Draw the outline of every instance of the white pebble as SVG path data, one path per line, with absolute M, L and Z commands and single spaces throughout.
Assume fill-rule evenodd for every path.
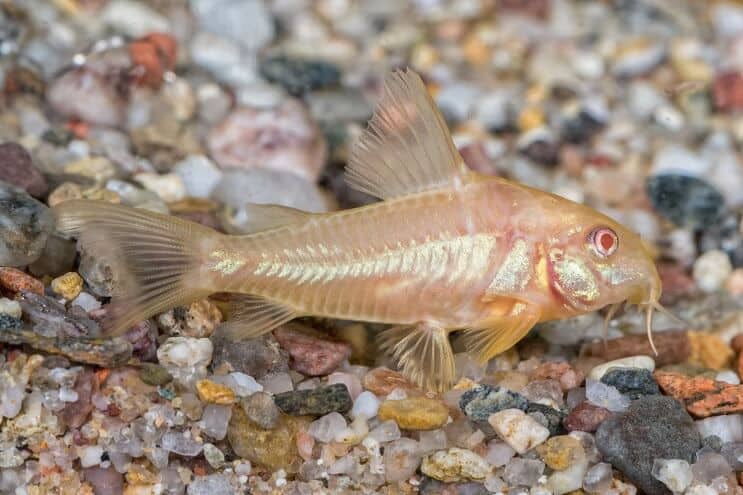
M 156 173 L 145 172 L 134 175 L 134 180 L 141 184 L 145 188 L 157 194 L 164 202 L 173 202 L 178 201 L 186 197 L 187 193 L 185 184 L 181 176 L 174 174 L 165 174 L 161 175 Z
M 701 436 L 704 437 L 715 435 L 719 437 L 723 443 L 738 442 L 743 441 L 743 415 L 739 414 L 714 416 L 695 421 L 695 425 Z
M 586 399 L 593 404 L 613 412 L 623 412 L 629 407 L 630 399 L 621 393 L 614 387 L 589 378 L 586 381 Z
M 176 164 L 173 170 L 182 180 L 186 189 L 188 196 L 199 198 L 208 198 L 214 188 L 220 180 L 222 176 L 222 171 L 208 157 L 201 155 L 191 155 Z
M 339 433 L 345 429 L 347 425 L 345 420 L 341 414 L 337 412 L 332 412 L 316 420 L 309 425 L 307 432 L 317 440 L 324 443 L 327 443 L 333 440 Z
M 61 401 L 66 402 L 74 402 L 78 400 L 78 394 L 74 389 L 63 387 L 59 389 L 58 397 Z
M 20 305 L 17 301 L 6 298 L 0 298 L 0 314 L 5 314 L 14 318 L 20 318 L 22 314 L 22 310 Z
M 100 308 L 101 304 L 95 297 L 90 294 L 86 292 L 80 292 L 76 298 L 72 301 L 71 305 L 80 307 L 87 312 L 91 312 L 92 311 Z
M 716 380 L 734 385 L 740 384 L 740 379 L 737 373 L 731 370 L 725 370 L 718 373 L 715 378 Z
M 235 387 L 235 392 L 238 396 L 245 397 L 257 392 L 263 391 L 263 386 L 260 384 L 251 376 L 241 372 L 234 372 L 229 374 L 234 381 Z
M 713 488 L 705 485 L 698 484 L 690 487 L 684 494 L 687 495 L 719 495 L 719 492 Z
M 522 454 L 542 443 L 550 436 L 549 430 L 522 411 L 518 409 L 506 409 L 490 416 L 488 421 L 494 429 L 500 438 L 510 445 L 517 453 Z
M 84 468 L 95 466 L 100 464 L 103 453 L 103 447 L 96 445 L 92 446 L 89 446 L 78 448 L 78 455 L 80 459 L 81 466 Z
M 727 254 L 720 250 L 711 250 L 702 254 L 695 262 L 693 268 L 693 277 L 698 287 L 703 291 L 707 293 L 713 293 L 721 288 L 731 273 L 733 268 L 730 260 Z
M 690 464 L 687 461 L 679 459 L 655 459 L 652 468 L 652 475 L 668 487 L 671 491 L 681 493 L 692 483 L 693 475 Z
M 655 368 L 655 362 L 651 357 L 643 355 L 637 355 L 614 360 L 595 366 L 588 374 L 588 378 L 595 380 L 600 380 L 609 369 L 614 368 L 633 368 L 646 369 L 652 372 Z
M 552 493 L 556 495 L 560 495 L 580 489 L 583 483 L 583 479 L 588 467 L 588 461 L 584 459 L 563 470 L 553 472 L 549 477 L 546 484 Z
M 353 418 L 362 417 L 369 419 L 374 418 L 377 414 L 380 403 L 379 399 L 371 391 L 365 391 L 359 394 L 354 403 L 351 411 L 351 415 Z

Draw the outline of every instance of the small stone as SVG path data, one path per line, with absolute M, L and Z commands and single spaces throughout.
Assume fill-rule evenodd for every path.
M 579 387 L 585 377 L 580 370 L 576 370 L 566 362 L 546 362 L 541 365 L 531 372 L 531 380 L 544 380 L 549 379 L 558 381 L 563 391 L 567 391 Z
M 743 412 L 743 385 L 732 385 L 702 376 L 691 377 L 672 372 L 656 372 L 655 377 L 662 391 L 684 404 L 688 411 L 698 417 L 707 417 L 712 415 L 738 413 Z
M 739 442 L 743 442 L 743 415 L 739 414 L 726 414 L 728 415 L 714 416 L 695 421 L 695 424 L 698 430 L 703 437 L 714 436 L 720 438 L 723 443 Z
M 231 484 L 228 477 L 223 474 L 212 474 L 205 476 L 199 476 L 195 477 L 188 486 L 187 495 L 231 495 L 236 493 L 235 489 Z
M 320 60 L 309 60 L 295 59 L 280 55 L 266 59 L 262 62 L 260 67 L 261 75 L 269 81 L 281 85 L 290 95 L 299 96 L 313 90 L 322 89 L 337 86 L 340 82 L 340 72 L 336 66 Z
M 308 327 L 291 323 L 278 328 L 274 333 L 275 338 L 283 348 L 287 350 L 292 359 L 290 363 L 291 368 L 305 375 L 314 376 L 326 375 L 336 370 L 340 364 L 351 356 L 351 347 L 348 343 L 330 340 L 326 338 L 321 334 Z
M 228 406 L 212 404 L 208 404 L 204 407 L 199 424 L 206 435 L 216 440 L 222 440 L 226 435 L 229 421 L 232 415 L 232 408 Z
M 586 473 L 583 480 L 583 488 L 586 492 L 599 494 L 606 493 L 612 485 L 613 473 L 612 467 L 610 464 L 601 462 L 591 467 Z
M 475 387 L 465 392 L 461 397 L 459 403 L 460 408 L 470 419 L 483 421 L 488 419 L 494 413 L 507 409 L 519 409 L 525 411 L 529 404 L 526 398 L 521 395 L 501 387 L 483 384 Z
M 294 390 L 294 383 L 291 375 L 286 372 L 279 372 L 271 374 L 265 376 L 260 380 L 260 384 L 263 386 L 265 391 L 274 395 L 290 392 Z
M 580 441 L 573 437 L 568 435 L 562 435 L 549 438 L 546 442 L 536 447 L 536 451 L 542 459 L 551 469 L 558 470 L 562 470 L 566 469 L 570 466 L 585 459 L 586 455 L 582 445 Z
M 186 188 L 180 176 L 175 174 L 165 174 L 161 175 L 154 173 L 143 172 L 134 176 L 134 179 L 146 189 L 156 193 L 164 202 L 174 202 L 182 200 L 186 197 Z
M 260 167 L 297 174 L 313 184 L 317 179 L 325 163 L 327 151 L 325 142 L 321 133 L 312 120 L 304 107 L 297 100 L 287 99 L 277 107 L 265 109 L 243 108 L 236 109 L 221 123 L 214 127 L 208 138 L 208 145 L 212 157 L 223 167 L 236 167 L 245 168 Z
M 563 423 L 565 427 L 568 431 L 576 431 L 595 432 L 602 423 L 612 415 L 611 411 L 602 407 L 593 404 L 585 400 L 579 404 L 568 414 Z
M 176 175 L 180 176 L 189 197 L 200 198 L 209 198 L 212 191 L 222 177 L 222 172 L 208 157 L 201 155 L 191 155 L 179 162 L 173 167 L 173 171 Z
M 0 267 L 0 290 L 12 294 L 23 292 L 31 292 L 37 294 L 43 294 L 44 290 L 43 283 L 22 271 L 11 267 Z
M 363 417 L 367 419 L 374 418 L 377 414 L 380 404 L 379 399 L 371 392 L 365 391 L 358 395 L 358 396 L 354 402 L 350 415 L 355 418 L 358 417 Z
M 655 459 L 653 464 L 652 473 L 653 477 L 662 482 L 670 490 L 676 493 L 683 493 L 693 480 L 693 475 L 690 464 L 686 461 L 681 459 Z
M 699 288 L 706 293 L 713 293 L 721 289 L 732 272 L 733 267 L 729 257 L 725 252 L 718 250 L 712 250 L 704 253 L 694 262 L 693 273 L 694 280 Z
M 262 465 L 272 470 L 284 469 L 289 473 L 296 473 L 301 462 L 296 445 L 296 436 L 299 431 L 307 429 L 309 422 L 306 418 L 281 415 L 276 428 L 268 430 L 262 428 L 250 420 L 241 407 L 236 407 L 233 412 L 228 431 L 228 437 L 230 444 L 237 455 L 248 460 L 252 463 Z
M 654 395 L 661 394 L 658 385 L 650 370 L 644 369 L 622 368 L 611 368 L 601 377 L 601 382 L 615 388 L 621 393 L 626 395 L 631 399 L 636 399 L 644 395 Z
M 279 409 L 276 405 L 273 398 L 270 394 L 263 392 L 257 392 L 241 400 L 240 404 L 248 418 L 262 428 L 267 429 L 275 428 L 279 419 L 280 413 Z
M 410 430 L 431 430 L 439 428 L 447 422 L 450 413 L 444 404 L 437 400 L 424 397 L 410 397 L 410 398 L 399 400 L 386 400 L 379 406 L 378 417 L 381 421 L 393 420 L 398 424 L 400 428 Z
M 31 157 L 24 147 L 17 143 L 13 142 L 0 143 L 0 181 L 4 182 L 13 186 L 20 188 L 32 196 L 39 197 L 43 196 L 48 190 L 48 186 L 44 177 L 33 164 Z
M 698 230 L 715 223 L 721 219 L 724 207 L 724 199 L 720 192 L 702 179 L 693 176 L 668 173 L 648 177 L 646 184 L 647 195 L 656 211 L 678 226 Z
M 680 459 L 688 462 L 701 445 L 701 439 L 692 419 L 679 403 L 670 397 L 658 396 L 646 396 L 632 402 L 626 413 L 607 419 L 599 428 L 596 434 L 596 444 L 604 459 L 621 471 L 642 490 L 648 493 L 664 493 L 665 487 L 652 474 L 654 459 Z
M 119 494 L 123 492 L 124 486 L 124 478 L 122 474 L 117 471 L 112 465 L 106 468 L 96 466 L 81 470 L 85 480 L 92 485 L 95 494 Z
M 743 109 L 743 75 L 739 72 L 731 71 L 717 75 L 714 82 L 713 91 L 715 104 L 721 111 L 730 112 Z
M 535 403 L 530 403 L 526 411 L 528 415 L 550 430 L 550 435 L 558 435 L 564 433 L 563 422 L 568 414 L 564 411 L 547 405 Z
M 132 71 L 136 74 L 135 80 L 136 84 L 145 85 L 157 89 L 161 86 L 165 72 L 172 71 L 175 67 L 177 51 L 177 44 L 175 39 L 166 33 L 150 33 L 145 36 L 129 43 L 127 49 L 133 65 Z
M 217 469 L 221 468 L 224 464 L 225 457 L 223 452 L 219 448 L 214 445 L 210 443 L 205 443 L 203 449 L 204 456 L 207 461 L 212 468 Z
M 503 442 L 498 439 L 496 439 L 489 442 L 487 453 L 485 458 L 489 463 L 495 467 L 500 467 L 505 466 L 516 453 L 516 451 L 507 443 Z
M 351 409 L 353 402 L 347 388 L 344 384 L 335 384 L 308 390 L 291 391 L 279 394 L 273 397 L 277 407 L 287 414 L 297 416 L 311 415 L 312 416 L 321 416 L 333 412 L 340 412 L 345 413 Z
M 443 451 L 439 451 L 424 458 L 421 467 L 421 471 L 425 474 L 435 479 L 449 483 L 453 482 L 472 481 L 484 481 L 492 469 L 486 461 L 472 451 L 455 447 Z
M 0 297 L 0 314 L 9 316 L 10 318 L 20 319 L 22 315 L 22 310 L 20 305 L 18 301 Z
M 52 290 L 67 300 L 73 300 L 79 295 L 82 290 L 83 284 L 83 279 L 75 272 L 69 272 L 52 280 L 51 285 Z
M 0 266 L 24 266 L 38 259 L 41 254 L 48 237 L 53 227 L 54 221 L 50 210 L 44 205 L 30 196 L 24 190 L 0 181 Z
M 509 444 L 517 453 L 522 454 L 542 443 L 550 436 L 549 430 L 527 415 L 521 409 L 506 409 L 489 416 L 488 421 L 500 438 Z
M 263 386 L 256 381 L 252 376 L 239 372 L 233 372 L 228 375 L 229 385 L 239 397 L 246 397 L 258 392 L 263 391 Z
M 99 386 L 99 380 L 95 373 L 86 371 L 78 374 L 75 380 L 74 391 L 77 395 L 77 400 L 65 404 L 64 408 L 56 413 L 62 423 L 71 428 L 79 428 L 86 422 L 93 409 L 93 405 L 90 399 L 98 392 Z
M 556 495 L 562 495 L 576 491 L 580 491 L 584 477 L 588 467 L 588 462 L 585 459 L 572 465 L 567 469 L 560 471 L 555 471 L 549 476 L 545 485 L 549 492 Z
M 696 456 L 696 462 L 690 467 L 693 475 L 693 479 L 704 484 L 712 484 L 715 478 L 726 477 L 732 474 L 733 470 L 723 455 L 715 452 L 698 452 Z
M 504 480 L 512 486 L 531 486 L 536 485 L 544 470 L 545 464 L 537 460 L 521 458 L 512 458 L 505 467 Z
M 587 379 L 586 384 L 586 399 L 593 404 L 613 412 L 621 412 L 626 410 L 630 403 L 630 399 L 619 392 L 615 387 L 607 385 L 599 381 L 595 381 L 591 379 Z
M 641 75 L 650 71 L 662 61 L 665 55 L 665 49 L 663 44 L 650 38 L 644 37 L 637 37 L 635 38 L 627 38 L 620 43 L 617 47 L 613 62 L 612 70 L 615 75 L 619 77 L 628 77 Z
M 165 367 L 152 363 L 142 363 L 140 368 L 139 375 L 140 378 L 144 383 L 155 386 L 162 386 L 172 381 L 173 377 L 167 370 Z
M 196 440 L 191 436 L 189 431 L 183 432 L 173 430 L 165 432 L 160 441 L 161 448 L 169 452 L 188 457 L 194 457 L 200 454 L 203 448 L 203 443 Z
M 213 348 L 210 340 L 205 338 L 199 339 L 183 337 L 170 337 L 157 350 L 157 357 L 160 364 L 166 368 L 176 381 L 188 386 L 194 386 L 196 380 L 206 377 L 206 367 L 211 361 Z
M 587 377 L 589 378 L 600 381 L 606 372 L 613 368 L 626 368 L 645 369 L 652 372 L 655 368 L 655 362 L 651 357 L 639 355 L 641 356 L 631 356 L 610 361 L 603 363 L 592 368 Z
M 82 468 L 87 468 L 101 464 L 101 458 L 103 454 L 103 447 L 96 445 L 91 446 L 86 446 L 82 448 L 78 449 L 78 454 Z
M 385 445 L 383 459 L 386 480 L 390 482 L 404 481 L 413 476 L 420 465 L 422 457 L 418 443 L 411 439 L 407 438 L 398 438 Z
M 369 432 L 369 437 L 380 443 L 386 443 L 401 438 L 401 433 L 399 427 L 395 421 L 390 420 L 382 422 L 376 427 Z M 434 430 L 432 431 L 440 432 L 440 430 Z
M 422 454 L 426 455 L 434 452 L 438 450 L 442 450 L 446 448 L 448 443 L 447 434 L 444 429 L 424 431 L 418 432 L 419 448 Z
M 224 368 L 228 371 L 239 371 L 251 376 L 260 381 L 265 375 L 288 370 L 289 355 L 283 350 L 271 336 L 264 336 L 252 339 L 235 342 L 220 336 L 218 332 L 212 339 L 214 350 L 213 367 L 218 368 Z
M 408 380 L 400 373 L 384 367 L 379 367 L 371 370 L 363 377 L 363 387 L 372 392 L 379 397 L 383 397 L 389 395 L 394 389 L 411 390 L 415 390 L 416 386 Z
M 184 336 L 197 338 L 208 337 L 212 335 L 216 328 L 222 321 L 222 314 L 215 304 L 207 299 L 202 299 L 193 302 L 187 307 L 178 307 L 170 311 L 165 312 L 157 317 L 158 326 L 165 332 L 171 334 L 179 334 Z
M 332 412 L 312 422 L 307 429 L 308 433 L 317 440 L 324 443 L 328 443 L 332 441 L 347 427 L 347 423 L 341 414 L 337 412 Z
M 196 382 L 196 389 L 201 400 L 205 402 L 222 405 L 232 405 L 236 400 L 234 391 L 227 386 L 205 379 L 203 379 Z
M 96 337 L 100 331 L 98 324 L 85 314 L 73 307 L 69 312 L 64 306 L 53 299 L 33 292 L 22 292 L 21 296 L 17 298 L 25 315 L 26 321 L 30 323 L 35 333 L 39 335 L 55 338 L 66 337 Z M 0 279 L 2 270 L 0 267 Z
M 87 66 L 81 66 L 64 72 L 49 85 L 46 92 L 46 98 L 52 109 L 62 116 L 73 119 L 77 119 L 88 123 L 114 127 L 120 125 L 124 118 L 124 103 L 119 95 L 104 81 L 99 72 Z

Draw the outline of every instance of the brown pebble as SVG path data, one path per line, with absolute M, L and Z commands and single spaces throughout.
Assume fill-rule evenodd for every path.
M 581 350 L 581 355 L 600 357 L 607 361 L 631 356 L 642 355 L 654 356 L 656 366 L 660 367 L 670 364 L 674 364 L 686 361 L 691 356 L 691 345 L 686 331 L 674 330 L 653 333 L 653 338 L 659 355 L 654 354 L 646 335 L 632 335 L 610 340 L 606 348 L 601 340 L 584 345 Z
M 31 195 L 37 197 L 41 197 L 47 192 L 48 188 L 47 182 L 37 168 L 33 165 L 31 157 L 27 150 L 19 144 L 14 142 L 0 143 L 0 180 L 23 189 Z
M 380 367 L 371 370 L 363 377 L 363 385 L 365 389 L 370 391 L 378 396 L 386 396 L 394 390 L 398 388 L 406 390 L 413 390 L 417 387 L 405 378 L 402 374 L 385 367 Z
M 690 331 L 687 333 L 691 348 L 691 353 L 688 359 L 688 363 L 715 370 L 721 370 L 729 367 L 730 362 L 735 354 L 730 346 L 717 335 L 705 332 Z
M 86 371 L 79 374 L 75 382 L 74 390 L 78 395 L 78 399 L 74 402 L 68 402 L 61 410 L 56 413 L 61 422 L 69 428 L 78 428 L 84 424 L 93 409 L 93 405 L 91 401 L 93 395 L 99 391 L 99 384 L 97 375 L 91 371 Z
M 713 89 L 714 99 L 716 107 L 723 111 L 730 112 L 728 111 L 743 110 L 743 74 L 736 71 L 732 71 L 718 75 L 714 82 Z
M 734 352 L 737 353 L 741 353 L 743 350 L 743 334 L 739 334 L 732 338 L 730 345 Z
M 569 431 L 576 431 L 595 432 L 602 423 L 611 416 L 611 412 L 604 408 L 595 405 L 587 401 L 584 401 L 576 406 L 568 415 L 563 422 L 564 427 Z
M 690 377 L 682 374 L 658 371 L 654 375 L 662 391 L 684 404 L 688 412 L 698 417 L 708 417 L 708 416 L 743 412 L 743 385 L 735 385 L 722 382 L 703 376 Z
M 585 377 L 584 373 L 574 369 L 571 365 L 566 362 L 547 362 L 538 366 L 531 374 L 531 380 L 544 380 L 549 379 L 558 381 L 563 391 L 567 391 L 576 388 L 581 384 Z
M 161 85 L 164 73 L 175 68 L 177 44 L 171 36 L 163 33 L 153 33 L 132 42 L 128 46 L 128 51 L 134 65 L 134 76 L 139 84 L 157 88 Z
M 281 346 L 288 352 L 292 359 L 290 366 L 294 370 L 309 376 L 327 375 L 337 369 L 343 361 L 349 358 L 351 354 L 351 347 L 348 343 L 331 340 L 321 333 L 303 325 L 292 323 L 280 327 L 274 332 L 274 336 Z
M 0 291 L 11 296 L 19 292 L 33 292 L 43 296 L 44 288 L 44 284 L 40 281 L 24 272 L 18 269 L 10 267 L 0 267 Z

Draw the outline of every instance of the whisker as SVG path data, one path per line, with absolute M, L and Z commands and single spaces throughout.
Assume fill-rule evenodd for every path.
M 648 304 L 646 308 L 646 326 L 647 336 L 650 343 L 651 348 L 656 356 L 658 355 L 658 352 L 653 341 L 652 334 L 652 322 L 654 306 L 653 304 Z
M 655 310 L 657 310 L 670 318 L 675 321 L 687 327 L 691 327 L 690 323 L 682 318 L 676 315 L 656 301 L 652 301 L 651 304 Z
M 609 326 L 610 322 L 614 316 L 621 307 L 624 302 L 620 302 L 611 305 L 608 310 L 604 320 L 603 329 L 603 341 L 604 353 L 607 354 L 608 352 L 608 342 L 607 344 Z

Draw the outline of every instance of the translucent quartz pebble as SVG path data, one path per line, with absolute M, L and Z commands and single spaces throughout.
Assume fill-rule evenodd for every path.
M 691 467 L 694 480 L 704 484 L 708 484 L 716 478 L 726 476 L 732 473 L 732 469 L 724 456 L 715 452 L 705 452 L 702 454 L 697 453 L 697 460 Z
M 230 495 L 236 492 L 231 485 L 227 476 L 220 474 L 213 474 L 206 476 L 196 476 L 188 486 L 187 495 Z
M 488 445 L 488 449 L 485 458 L 489 463 L 495 467 L 501 467 L 507 464 L 512 457 L 517 453 L 511 446 L 504 442 L 497 440 L 492 440 Z
M 171 431 L 167 431 L 163 436 L 161 440 L 161 447 L 166 450 L 173 453 L 189 457 L 193 457 L 202 452 L 203 444 L 195 440 L 189 435 L 183 432 Z
M 735 471 L 739 471 L 743 470 L 743 442 L 735 442 L 722 445 L 720 453 L 724 456 L 728 463 Z
M 229 422 L 232 415 L 232 408 L 229 406 L 225 406 L 213 404 L 208 404 L 204 409 L 200 423 L 199 423 L 207 435 L 216 440 L 221 440 L 225 438 Z
M 543 462 L 537 460 L 521 458 L 512 458 L 505 467 L 505 472 L 504 477 L 505 481 L 514 486 L 531 486 L 537 483 L 538 479 L 542 476 L 545 466 Z
M 599 494 L 604 493 L 610 488 L 613 476 L 612 467 L 609 463 L 598 463 L 590 468 L 586 473 L 583 480 L 583 488 L 586 492 Z
M 445 431 L 441 429 L 435 429 L 437 430 L 421 431 L 419 433 L 419 448 L 424 455 L 428 454 L 437 450 L 444 450 L 447 446 L 447 437 Z
M 389 482 L 406 480 L 414 474 L 421 462 L 422 455 L 421 455 L 418 442 L 408 438 L 401 438 L 392 442 L 385 446 L 384 456 L 385 476 Z
M 380 443 L 384 443 L 396 440 L 402 436 L 398 424 L 393 420 L 389 420 L 381 423 L 379 425 L 372 429 L 368 436 Z
M 655 459 L 653 462 L 653 469 L 652 471 L 653 477 L 668 487 L 669 490 L 680 493 L 684 491 L 691 483 L 693 476 L 689 463 L 682 459 Z
M 517 452 L 522 454 L 542 443 L 550 436 L 549 430 L 518 409 L 506 409 L 490 416 L 488 421 L 500 438 L 506 442 Z
M 380 401 L 371 391 L 364 391 L 358 395 L 354 402 L 351 412 L 351 416 L 354 418 L 361 417 L 368 419 L 375 417 L 379 408 Z
M 586 379 L 586 396 L 587 400 L 596 405 L 614 412 L 623 412 L 629 407 L 630 399 L 621 393 L 614 387 L 592 379 Z
M 743 442 L 743 415 L 739 414 L 732 414 L 728 415 L 713 416 L 695 421 L 695 425 L 703 438 L 713 435 L 719 436 L 723 444 L 734 442 Z
M 347 424 L 343 416 L 337 412 L 332 412 L 312 422 L 308 428 L 308 433 L 317 440 L 324 443 L 330 442 L 341 432 L 346 428 Z

